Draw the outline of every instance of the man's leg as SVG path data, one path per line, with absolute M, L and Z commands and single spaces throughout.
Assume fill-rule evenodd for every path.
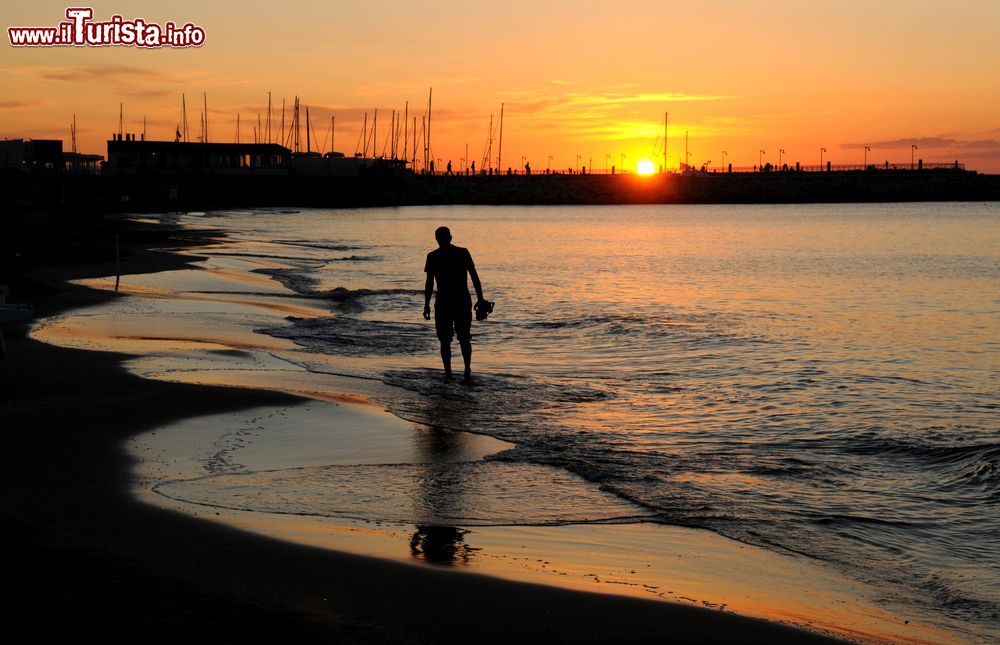
M 465 383 L 471 383 L 471 360 L 472 356 L 471 335 L 472 307 L 470 302 L 456 312 L 455 327 L 455 334 L 459 342 L 464 362 L 465 371 L 464 376 Z
M 451 357 L 450 340 L 448 341 L 441 341 L 440 351 L 445 372 L 445 378 L 450 380 L 452 378 L 451 363 Z
M 471 340 L 468 339 L 459 341 L 464 362 L 464 377 L 466 381 L 471 381 L 471 363 L 472 351 Z
M 451 380 L 452 376 L 451 365 L 451 351 L 450 346 L 454 333 L 454 324 L 446 308 L 439 307 L 438 303 L 435 303 L 435 312 L 434 310 L 436 334 L 440 342 L 440 352 L 445 373 L 445 380 Z

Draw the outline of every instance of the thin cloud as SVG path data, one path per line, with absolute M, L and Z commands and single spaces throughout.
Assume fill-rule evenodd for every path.
M 596 93 L 572 92 L 557 94 L 544 94 L 525 92 L 518 93 L 507 104 L 511 110 L 522 114 L 539 115 L 559 113 L 563 118 L 570 117 L 575 119 L 590 116 L 597 118 L 609 118 L 608 111 L 615 111 L 620 114 L 623 110 L 631 110 L 630 114 L 639 114 L 639 106 L 646 104 L 664 104 L 672 102 L 704 102 L 725 100 L 735 98 L 729 95 L 690 94 L 675 92 L 645 93 L 621 93 L 604 91 Z
M 941 149 L 988 150 L 1000 149 L 1000 141 L 989 139 L 966 141 L 948 137 L 917 137 L 913 138 L 901 138 L 890 140 L 867 143 L 849 143 L 839 145 L 844 149 L 861 149 L 866 146 L 883 149 L 903 149 L 915 145 L 920 149 Z
M 22 101 L 0 101 L 0 109 L 16 109 L 28 107 L 32 107 L 42 105 L 38 102 Z
M 737 98 L 730 95 L 689 94 L 674 92 L 662 92 L 660 93 L 641 93 L 629 95 L 601 95 L 578 98 L 572 103 L 593 105 L 604 104 L 616 105 L 620 104 L 645 103 L 692 102 L 716 101 Z
M 76 66 L 60 68 L 38 68 L 34 71 L 41 79 L 65 82 L 114 84 L 137 83 L 147 84 L 152 81 L 167 82 L 179 82 L 177 78 L 170 74 L 155 70 L 140 67 L 119 65 L 117 66 Z

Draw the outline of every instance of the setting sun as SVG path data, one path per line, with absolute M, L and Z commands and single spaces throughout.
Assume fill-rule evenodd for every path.
M 655 173 L 655 166 L 652 161 L 647 160 L 643 160 L 637 163 L 637 173 L 641 175 L 647 175 Z

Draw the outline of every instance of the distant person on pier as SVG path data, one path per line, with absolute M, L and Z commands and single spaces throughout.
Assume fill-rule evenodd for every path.
M 434 319 L 446 380 L 452 380 L 451 359 L 451 343 L 453 336 L 457 336 L 464 361 L 464 383 L 471 383 L 471 358 L 472 354 L 471 339 L 472 304 L 467 280 L 470 276 L 477 296 L 477 318 L 486 319 L 482 307 L 492 308 L 492 304 L 485 301 L 481 283 L 470 252 L 465 248 L 452 245 L 452 238 L 449 228 L 442 226 L 435 230 L 435 237 L 439 247 L 427 255 L 425 267 L 426 272 L 424 318 L 429 321 L 431 314 L 430 303 L 436 281 L 437 287 L 434 309 Z
M 447 164 L 446 173 L 448 176 L 452 175 L 452 163 L 450 159 Z

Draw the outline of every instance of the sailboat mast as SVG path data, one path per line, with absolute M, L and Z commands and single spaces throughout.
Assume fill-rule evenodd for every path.
M 408 102 L 406 100 L 404 110 L 403 126 L 404 136 L 404 144 L 403 148 L 402 159 L 405 161 L 407 157 L 408 143 L 408 128 L 407 128 L 409 119 L 408 114 Z
M 76 122 L 76 116 L 74 112 L 71 131 L 72 139 L 72 152 L 77 154 Z
M 207 92 L 203 93 L 204 103 L 204 137 L 203 142 L 208 144 L 209 140 L 208 115 L 207 101 Z
M 503 128 L 503 123 L 504 105 L 502 102 L 501 108 L 499 130 L 497 172 L 500 173 L 502 168 L 501 161 L 502 146 Z
M 491 112 L 486 146 L 482 162 L 482 170 L 486 170 L 491 162 L 493 136 L 494 132 L 493 123 L 493 115 Z
M 300 104 L 299 97 L 296 96 L 294 102 L 293 117 L 294 139 L 294 152 L 301 152 L 301 134 L 300 111 Z
M 431 154 L 431 125 L 432 103 L 432 93 L 433 87 L 429 88 L 428 109 L 426 125 L 426 135 L 424 157 L 425 155 L 424 164 L 425 168 L 429 167 L 429 163 Z
M 668 154 L 668 121 L 669 113 L 665 111 L 664 130 L 664 157 L 663 172 L 667 172 Z
M 267 143 L 271 143 L 271 124 L 272 102 L 271 92 L 269 90 L 268 95 L 268 106 L 266 124 L 266 135 Z
M 182 92 L 182 109 L 183 131 L 183 136 L 184 142 L 189 142 L 189 127 L 186 109 L 186 96 Z
M 308 105 L 306 108 L 306 121 L 307 121 L 306 125 L 307 153 L 312 151 L 311 150 L 310 123 Z

